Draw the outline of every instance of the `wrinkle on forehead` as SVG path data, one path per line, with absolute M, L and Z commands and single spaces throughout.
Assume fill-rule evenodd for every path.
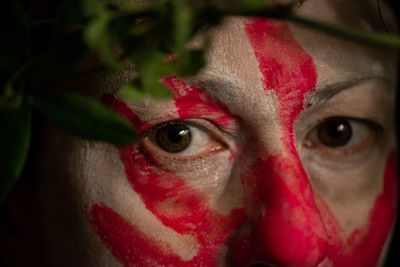
M 213 37 L 206 53 L 207 63 L 206 68 L 195 77 L 188 80 L 189 83 L 197 85 L 207 91 L 212 97 L 225 104 L 232 114 L 239 115 L 242 119 L 242 125 L 255 135 L 263 136 L 270 145 L 276 150 L 280 148 L 279 144 L 273 142 L 274 138 L 279 138 L 279 131 L 274 130 L 279 124 L 276 112 L 276 108 L 278 103 L 276 95 L 274 91 L 265 92 L 263 88 L 262 75 L 258 67 L 258 63 L 251 45 L 244 29 L 244 19 L 237 17 L 228 17 L 213 33 Z
M 375 90 L 379 91 L 375 93 L 379 95 L 378 96 L 382 95 L 389 96 L 384 99 L 388 100 L 394 97 L 395 87 L 396 89 L 396 84 L 389 80 L 384 77 L 371 75 L 373 76 L 355 77 L 345 77 L 341 80 L 332 82 L 331 81 L 325 82 L 320 82 L 319 86 L 317 86 L 316 90 L 307 96 L 304 105 L 304 109 L 303 113 L 307 114 L 313 112 L 317 110 L 329 102 L 334 96 L 339 94 L 344 91 L 353 89 L 355 87 L 373 83 Z M 360 99 L 359 94 L 355 96 L 362 102 L 363 99 Z
M 375 47 L 358 42 L 340 38 L 320 32 L 314 31 L 306 27 L 291 23 L 291 27 L 296 39 L 305 50 L 313 57 L 319 76 L 318 83 L 337 80 L 344 76 L 356 76 L 379 75 L 393 80 L 397 73 L 397 51 Z M 378 11 L 375 15 L 361 12 L 362 9 L 367 8 L 371 9 L 371 0 L 353 3 L 353 1 L 347 1 L 307 0 L 304 4 L 298 11 L 299 15 L 310 17 L 337 24 L 342 24 L 346 26 L 351 25 L 351 21 L 344 17 L 348 13 L 358 22 L 363 21 L 370 22 L 378 19 Z M 361 28 L 367 30 L 373 27 L 370 25 L 353 25 L 353 27 Z
M 313 33 L 296 25 L 290 25 L 297 40 L 308 53 L 313 56 L 313 59 L 316 66 L 319 78 L 317 84 L 317 90 L 327 83 L 332 83 L 352 78 L 358 79 L 363 77 L 372 76 L 378 76 L 390 81 L 395 85 L 397 74 L 397 59 L 398 53 L 395 51 L 374 48 L 351 41 L 346 40 L 336 39 L 321 33 Z
M 200 74 L 200 76 L 210 75 L 216 77 L 221 77 L 241 87 L 247 87 L 251 88 L 263 86 L 260 80 L 262 77 L 261 73 L 255 71 L 257 65 L 257 61 L 255 57 L 250 44 L 244 31 L 243 18 L 234 17 L 230 17 L 224 20 L 224 23 L 213 31 L 213 37 L 206 53 L 207 64 L 205 68 Z

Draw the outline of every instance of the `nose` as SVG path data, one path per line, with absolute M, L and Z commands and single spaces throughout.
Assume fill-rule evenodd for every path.
M 238 238 L 233 250 L 233 260 L 239 266 L 252 266 L 248 263 L 259 262 L 263 263 L 254 266 L 289 266 L 303 267 L 315 266 L 322 261 L 326 254 L 327 244 L 324 226 L 314 201 L 312 189 L 301 162 L 296 153 L 289 153 L 285 155 L 277 155 L 255 161 L 241 178 L 244 185 L 255 185 L 247 189 L 254 199 L 249 210 L 250 217 L 247 232 Z

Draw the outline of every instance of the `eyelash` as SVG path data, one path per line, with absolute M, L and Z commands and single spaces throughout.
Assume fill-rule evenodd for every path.
M 208 155 L 210 155 L 227 148 L 227 146 L 216 133 L 215 135 L 216 129 L 212 130 L 208 128 L 217 128 L 212 126 L 210 122 L 198 122 L 201 120 L 172 120 L 154 126 L 148 131 L 142 134 L 144 137 L 141 144 L 148 150 L 159 155 L 159 156 L 176 159 L 181 159 L 185 160 L 189 159 L 198 158 Z M 185 126 L 190 131 L 191 141 L 186 148 L 181 151 L 174 153 L 167 151 L 160 144 L 158 139 L 160 131 L 169 127 L 174 131 L 177 129 L 187 130 L 180 126 Z M 194 142 L 200 143 L 196 149 Z M 190 153 L 190 150 L 195 150 L 194 152 Z M 207 138 L 207 140 L 203 139 Z
M 193 120 L 175 120 L 164 122 L 154 126 L 143 134 L 142 145 L 145 149 L 158 156 L 178 160 L 182 160 L 195 159 L 211 155 L 229 147 L 217 133 L 219 128 L 213 125 L 213 123 L 199 119 Z M 326 118 L 318 123 L 306 136 L 302 144 L 311 151 L 316 151 L 321 155 L 328 157 L 341 157 L 368 151 L 373 146 L 383 130 L 381 125 L 373 121 L 364 119 L 334 116 Z M 162 148 L 157 141 L 157 133 L 164 128 L 178 125 L 186 125 L 193 135 L 191 141 L 187 148 L 177 153 L 171 153 Z M 349 142 L 343 145 L 335 146 L 328 146 L 319 140 L 318 131 L 325 124 L 335 120 L 346 122 L 350 125 L 352 131 Z M 361 141 L 354 144 L 355 135 L 361 135 L 358 132 L 364 130 L 368 131 Z M 200 140 L 201 144 L 197 148 L 191 149 L 192 142 L 198 142 L 199 135 L 204 140 Z M 360 126 L 364 128 L 360 130 Z M 209 138 L 206 140 L 203 138 Z
M 303 143 L 305 147 L 311 150 L 318 150 L 327 154 L 336 155 L 346 155 L 353 154 L 359 152 L 366 151 L 374 145 L 381 134 L 383 130 L 382 126 L 375 122 L 370 120 L 346 117 L 329 117 L 320 122 L 307 134 Z M 325 144 L 320 140 L 321 136 L 318 132 L 325 124 L 336 120 L 346 122 L 351 128 L 351 133 L 350 140 L 342 145 L 334 146 L 330 146 Z M 363 140 L 354 144 L 354 138 L 357 138 L 356 134 L 360 135 L 362 130 L 366 130 L 369 132 L 361 138 L 359 138 Z M 356 132 L 358 127 L 358 133 Z M 359 129 L 363 127 L 366 128 Z

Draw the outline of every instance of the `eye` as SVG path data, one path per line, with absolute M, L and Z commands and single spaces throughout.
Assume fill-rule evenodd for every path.
M 156 139 L 157 143 L 160 147 L 162 149 L 169 153 L 178 153 L 183 151 L 191 144 L 192 140 L 192 132 L 190 128 L 186 125 L 182 123 L 170 124 L 159 128 L 156 132 Z
M 322 147 L 334 149 L 355 148 L 361 148 L 370 144 L 372 144 L 376 136 L 378 126 L 373 122 L 366 120 L 354 119 L 343 117 L 332 117 L 325 120 L 319 124 L 310 132 L 306 138 L 306 146 L 310 148 Z
M 170 121 L 154 127 L 153 128 L 148 136 L 144 141 L 144 146 L 148 149 L 155 153 L 160 152 L 167 156 L 171 154 L 179 156 L 190 156 L 194 157 L 213 152 L 226 148 L 223 142 L 219 141 L 215 134 L 211 134 L 212 130 L 209 130 L 204 127 L 191 122 L 177 120 L 175 121 Z
M 320 142 L 325 145 L 331 147 L 338 147 L 346 145 L 351 139 L 353 134 L 352 127 L 349 121 L 343 118 L 333 118 L 325 121 L 318 126 L 317 130 L 317 134 Z

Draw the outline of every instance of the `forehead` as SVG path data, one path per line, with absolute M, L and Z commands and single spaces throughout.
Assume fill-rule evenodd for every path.
M 262 111 L 273 111 L 272 106 L 277 102 L 273 90 L 266 92 L 263 88 L 263 75 L 260 69 L 260 63 L 255 54 L 254 46 L 249 39 L 249 29 L 246 30 L 246 18 L 236 17 L 228 17 L 220 27 L 204 35 L 212 38 L 195 38 L 194 45 L 198 45 L 203 40 L 208 40 L 206 52 L 207 64 L 200 74 L 190 79 L 190 83 L 198 85 L 209 92 L 209 94 L 226 104 L 231 111 L 236 114 L 242 114 L 250 103 L 262 107 Z M 333 84 L 345 84 L 352 81 L 370 78 L 377 78 L 385 81 L 391 85 L 395 85 L 397 74 L 397 55 L 394 51 L 376 48 L 370 46 L 324 34 L 289 22 L 287 27 L 283 26 L 277 30 L 283 32 L 280 36 L 286 36 L 275 46 L 275 50 L 264 49 L 264 53 L 269 53 L 273 57 L 280 57 L 283 62 L 285 53 L 299 46 L 311 58 L 317 72 L 316 90 L 321 91 Z M 299 15 L 311 17 L 334 23 L 359 27 L 366 29 L 382 30 L 376 6 L 376 0 L 352 1 L 307 0 L 296 11 Z M 116 75 L 99 75 L 100 83 L 93 87 L 100 88 L 102 92 L 115 91 L 128 80 L 135 76 L 130 70 Z M 382 2 L 382 10 L 386 24 L 390 25 L 394 21 L 393 17 Z M 292 60 L 296 57 L 295 53 L 285 59 Z M 342 15 L 350 12 L 352 16 Z M 366 8 L 370 12 L 363 12 Z
M 296 52 L 289 54 L 291 50 L 295 51 L 298 45 L 311 57 L 317 73 L 317 89 L 321 90 L 331 83 L 345 83 L 352 80 L 359 80 L 376 79 L 383 80 L 392 85 L 396 84 L 397 68 L 396 60 L 397 56 L 394 51 L 377 48 L 352 41 L 341 39 L 294 24 L 289 23 L 288 26 L 277 26 L 276 32 L 283 34 L 271 35 L 263 40 L 269 39 L 264 45 L 263 53 L 270 53 L 270 57 L 279 57 L 283 60 L 291 61 L 295 65 Z M 228 18 L 223 25 L 213 32 L 211 44 L 207 52 L 208 65 L 196 79 L 210 81 L 212 85 L 219 84 L 218 92 L 209 92 L 213 95 L 217 94 L 218 98 L 226 98 L 229 94 L 232 102 L 232 94 L 247 95 L 257 95 L 256 89 L 263 87 L 262 81 L 263 77 L 260 71 L 260 61 L 255 54 L 254 45 L 249 37 L 255 29 L 246 28 L 246 18 Z M 308 0 L 297 11 L 300 15 L 314 17 L 316 13 L 323 17 L 318 18 L 334 23 L 352 25 L 366 29 L 376 29 L 378 24 L 378 13 L 369 1 L 365 8 L 370 9 L 369 13 L 362 13 L 353 9 L 357 6 L 364 6 L 356 1 L 349 4 L 343 3 L 342 8 L 338 8 L 339 4 L 332 5 L 332 1 L 318 1 Z M 351 21 L 343 21 L 346 17 L 337 13 L 346 7 L 350 7 L 355 12 Z M 269 34 L 265 32 L 261 34 Z

